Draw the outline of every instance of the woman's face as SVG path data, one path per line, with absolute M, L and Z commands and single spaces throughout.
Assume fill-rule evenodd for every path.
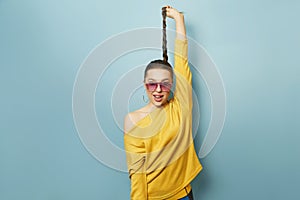
M 156 106 L 159 107 L 166 103 L 168 99 L 171 90 L 172 84 L 172 78 L 171 74 L 168 70 L 164 69 L 151 69 L 147 71 L 146 77 L 144 83 L 145 89 L 147 93 L 150 102 Z M 155 83 L 159 83 L 160 84 L 155 84 Z

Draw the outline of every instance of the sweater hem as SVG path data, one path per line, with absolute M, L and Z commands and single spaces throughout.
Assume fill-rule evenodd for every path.
M 166 195 L 160 196 L 155 196 L 153 197 L 154 196 L 149 197 L 148 195 L 148 200 L 156 200 L 167 199 L 175 195 L 183 188 L 189 184 L 199 173 L 203 168 L 201 164 L 200 166 L 190 178 L 185 182 L 181 185 L 175 190 L 173 192 Z

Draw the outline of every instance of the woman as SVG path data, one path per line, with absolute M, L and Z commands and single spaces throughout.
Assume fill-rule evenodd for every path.
M 127 114 L 124 120 L 124 144 L 126 152 L 127 163 L 131 182 L 131 199 L 136 200 L 163 200 L 193 199 L 192 189 L 190 183 L 202 169 L 202 165 L 199 161 L 194 148 L 192 133 L 192 75 L 188 65 L 187 54 L 187 48 L 188 48 L 183 14 L 170 6 L 162 7 L 163 21 L 163 60 L 155 60 L 149 63 L 146 68 L 144 74 L 144 86 L 150 102 L 143 108 Z M 174 63 L 174 71 L 168 61 L 166 39 L 166 17 L 174 19 L 176 23 L 176 33 Z M 175 72 L 176 78 L 176 86 L 173 98 L 169 99 L 173 83 L 173 76 Z

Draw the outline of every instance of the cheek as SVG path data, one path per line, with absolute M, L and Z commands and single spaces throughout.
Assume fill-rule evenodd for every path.
M 167 98 L 170 94 L 170 92 L 164 92 L 164 93 Z
M 149 92 L 147 89 L 146 92 L 148 96 L 153 94 L 150 94 L 153 92 Z
M 165 95 L 169 95 L 170 93 L 170 91 L 167 92 L 166 90 L 165 92 L 161 92 Z

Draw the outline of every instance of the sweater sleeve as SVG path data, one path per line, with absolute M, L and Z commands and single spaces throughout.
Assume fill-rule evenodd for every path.
M 148 198 L 147 184 L 146 169 L 145 165 L 146 160 L 145 147 L 144 142 L 140 141 L 138 141 L 134 138 L 127 135 L 125 135 L 124 138 L 124 145 L 126 153 L 126 157 L 129 175 L 129 176 L 131 183 L 131 188 L 130 199 L 133 200 L 147 200 Z
M 174 70 L 176 77 L 176 85 L 174 95 L 175 99 L 176 97 L 182 106 L 186 108 L 191 109 L 192 107 L 192 74 L 188 65 L 188 43 L 187 39 L 181 39 L 177 38 L 175 39 L 174 62 Z

